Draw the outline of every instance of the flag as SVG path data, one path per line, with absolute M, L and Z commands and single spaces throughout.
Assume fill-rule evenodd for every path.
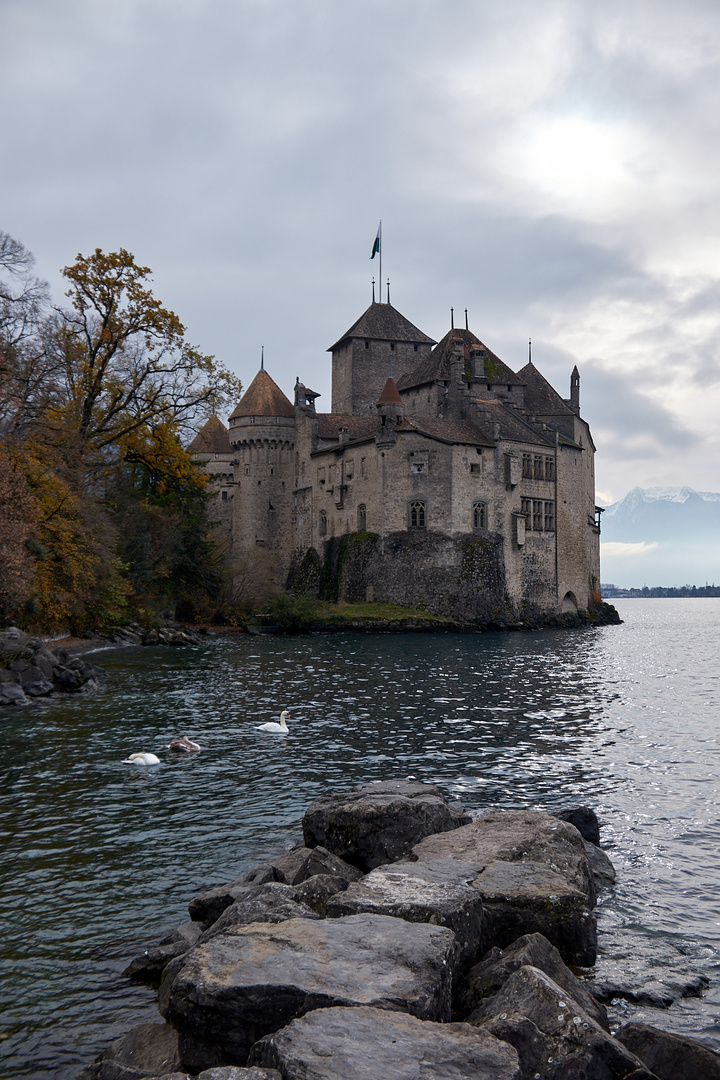
M 377 235 L 374 242 L 370 258 L 372 261 L 376 254 L 380 253 L 381 239 L 381 226 L 379 226 Z

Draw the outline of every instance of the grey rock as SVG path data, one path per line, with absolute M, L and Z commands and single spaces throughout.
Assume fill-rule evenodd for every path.
M 455 955 L 455 937 L 449 929 L 376 915 L 365 914 L 330 920 L 291 919 L 278 924 L 265 923 L 234 927 L 195 948 L 170 965 L 160 993 L 161 1012 L 180 1033 L 180 1054 L 183 1067 L 193 1072 L 223 1064 L 244 1065 L 252 1043 L 314 1008 L 368 1004 L 408 1012 L 423 1019 L 445 1021 L 450 1019 L 450 995 Z
M 597 894 L 614 884 L 616 880 L 616 874 L 615 869 L 610 859 L 602 849 L 589 841 L 583 840 L 584 847 L 593 876 L 595 888 Z
M 490 921 L 483 908 L 482 900 L 477 890 L 467 884 L 468 868 L 456 860 L 438 859 L 433 861 L 398 862 L 375 869 L 362 879 L 328 900 L 326 910 L 327 917 L 336 917 L 366 912 L 391 916 L 413 922 L 424 922 L 447 927 L 455 933 L 458 945 L 457 968 L 458 973 L 473 962 L 486 951 L 491 939 Z
M 203 943 L 235 927 L 247 926 L 251 923 L 279 923 L 292 918 L 317 919 L 319 915 L 299 901 L 297 891 L 290 886 L 277 882 L 271 882 L 257 886 L 247 886 L 245 895 L 226 908 L 221 915 L 202 935 L 198 942 Z
M 543 1080 L 654 1080 L 653 1075 L 636 1056 L 604 1030 L 545 973 L 531 966 L 520 968 L 509 977 L 502 988 L 485 1006 L 483 1018 L 475 1021 L 498 1038 L 514 1046 L 519 1056 L 522 1080 L 530 1080 L 539 1074 Z
M 36 666 L 32 666 L 22 673 L 21 680 L 24 692 L 31 697 L 39 697 L 49 695 L 53 690 L 53 683 L 43 675 L 40 669 Z
M 590 967 L 594 963 L 597 951 L 597 927 L 591 910 L 595 902 L 595 887 L 582 839 L 574 827 L 550 815 L 530 810 L 517 811 L 492 811 L 484 814 L 470 824 L 450 832 L 428 837 L 413 847 L 413 856 L 423 863 L 438 859 L 455 860 L 464 865 L 465 879 L 481 896 L 486 910 L 492 917 L 492 943 L 504 948 L 522 934 L 537 932 L 543 934 L 559 951 L 566 963 Z
M 87 1067 L 80 1072 L 77 1080 L 130 1080 L 176 1072 L 180 1069 L 177 1032 L 167 1024 L 149 1023 L 134 1028 L 113 1042 L 99 1057 L 94 1064 Z
M 253 1066 L 249 1067 L 224 1066 L 205 1070 L 199 1074 L 197 1080 L 283 1080 L 281 1075 L 276 1069 Z
M 22 688 L 19 684 L 12 682 L 2 682 L 0 685 L 0 705 L 19 705 L 28 704 L 29 700 L 26 696 Z
M 173 959 L 185 953 L 195 944 L 203 929 L 201 924 L 189 921 L 182 924 L 163 938 L 157 943 L 136 956 L 121 974 L 137 981 L 159 984 L 163 969 Z
M 548 976 L 605 1030 L 610 1030 L 606 1010 L 594 997 L 585 983 L 576 977 L 564 963 L 557 949 L 541 934 L 533 933 L 519 938 L 504 950 L 495 947 L 476 965 L 468 973 L 462 981 L 457 995 L 456 1010 L 459 1017 L 471 1019 L 474 1010 L 484 1007 L 489 997 L 497 993 L 515 971 L 524 966 L 531 966 L 542 971 Z
M 308 847 L 323 846 L 364 872 L 407 855 L 413 845 L 427 835 L 454 829 L 471 821 L 461 808 L 450 805 L 435 786 L 407 781 L 389 781 L 365 785 L 344 793 L 329 793 L 318 798 L 310 805 L 303 818 L 303 839 Z
M 568 808 L 557 812 L 553 816 L 572 824 L 576 827 L 584 839 L 596 846 L 600 847 L 599 823 L 595 812 L 589 807 L 582 805 Z
M 346 878 L 330 874 L 316 874 L 303 882 L 296 887 L 296 893 L 299 901 L 304 904 L 319 916 L 324 918 L 327 914 L 327 900 L 346 889 L 349 883 Z
M 407 1014 L 368 1007 L 357 1007 L 352 1009 L 330 1008 L 313 1011 L 293 1021 L 283 1029 L 260 1040 L 252 1048 L 250 1060 L 277 1067 L 285 1080 L 415 1080 L 422 1077 L 439 1080 L 521 1080 L 517 1055 L 513 1048 L 482 1031 L 465 1024 L 442 1024 L 421 1020 Z
M 296 885 L 319 873 L 339 875 L 347 884 L 362 876 L 361 872 L 321 847 L 311 849 L 304 846 L 299 846 L 276 859 L 258 865 L 234 881 L 213 888 L 193 898 L 189 904 L 189 912 L 192 919 L 209 926 L 217 920 L 225 909 L 236 901 L 246 898 L 248 886 L 276 882 Z
M 669 1033 L 643 1023 L 632 1022 L 627 1024 L 617 1032 L 616 1038 L 644 1063 L 661 1080 L 720 1080 L 720 1055 L 705 1047 L 693 1039 Z

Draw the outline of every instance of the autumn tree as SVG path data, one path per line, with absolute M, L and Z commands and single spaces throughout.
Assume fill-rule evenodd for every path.
M 78 255 L 75 262 L 62 271 L 70 286 L 67 293 L 72 307 L 57 314 L 55 342 L 62 365 L 63 403 L 52 418 L 56 430 L 72 434 L 75 445 L 85 455 L 93 453 L 96 465 L 108 460 L 107 448 L 116 448 L 135 431 L 172 423 L 178 431 L 238 398 L 240 382 L 211 356 L 202 353 L 187 342 L 184 327 L 175 313 L 162 305 L 149 289 L 150 269 L 136 264 L 133 255 L 125 250 L 107 254 L 98 248 L 91 256 Z

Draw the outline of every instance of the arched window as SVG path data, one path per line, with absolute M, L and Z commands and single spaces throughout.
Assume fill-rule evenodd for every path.
M 323 536 L 327 535 L 327 515 L 325 510 L 321 510 L 319 514 L 319 535 Z
M 366 504 L 359 504 L 357 510 L 357 529 L 359 532 L 363 532 L 367 530 Z
M 476 502 L 473 504 L 472 523 L 474 529 L 483 529 L 487 528 L 487 518 L 486 505 L 482 502 Z
M 411 528 L 426 528 L 426 506 L 424 501 L 420 500 L 415 500 L 410 503 L 409 510 L 409 523 Z

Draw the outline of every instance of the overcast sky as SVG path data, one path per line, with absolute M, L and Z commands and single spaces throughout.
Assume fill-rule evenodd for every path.
M 0 0 L 2 151 L 0 159 L 0 226 L 31 248 L 58 301 L 63 291 L 58 271 L 80 252 L 125 247 L 153 270 L 155 295 L 179 314 L 194 344 L 224 361 L 249 385 L 265 345 L 266 367 L 289 396 L 296 376 L 323 394 L 318 407 L 330 409 L 329 347 L 370 302 L 371 250 L 380 217 L 393 305 L 436 340 L 449 328 L 449 307 L 468 308 L 471 328 L 514 369 L 525 364 L 530 335 L 536 364 L 565 397 L 574 362 L 581 371 L 581 404 L 596 437 L 598 501 L 616 501 L 634 486 L 674 485 L 719 491 L 720 337 L 720 6 L 711 0 L 491 0 L 62 0 Z

